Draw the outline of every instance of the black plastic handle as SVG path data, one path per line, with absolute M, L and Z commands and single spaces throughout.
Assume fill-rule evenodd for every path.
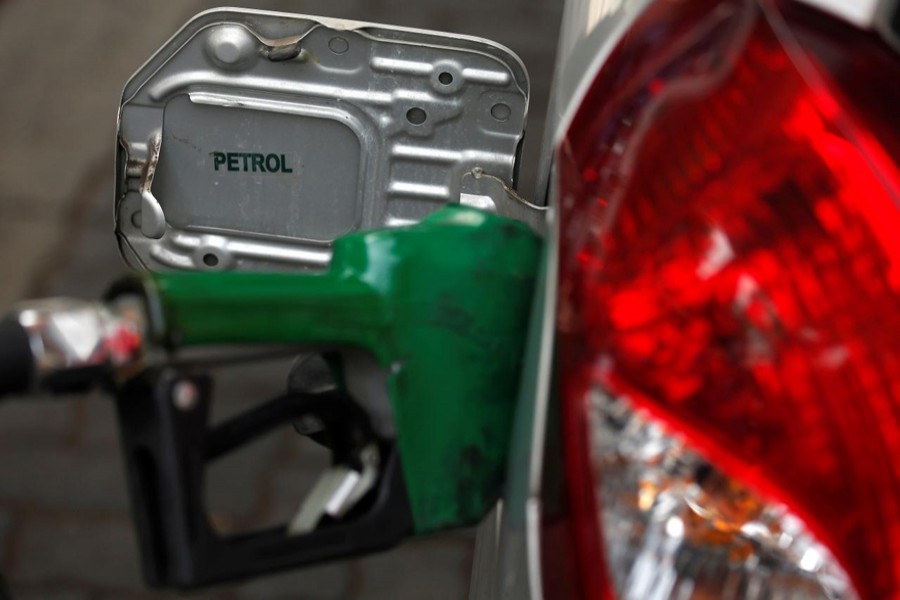
M 216 427 L 208 427 L 208 414 L 212 391 L 210 378 L 172 369 L 151 370 L 129 381 L 116 395 L 135 523 L 138 529 L 144 574 L 150 586 L 189 589 L 388 548 L 413 533 L 412 519 L 398 457 L 392 444 L 382 442 L 383 470 L 368 502 L 362 502 L 340 522 L 331 522 L 307 534 L 289 536 L 285 526 L 222 536 L 214 531 L 207 518 L 204 500 L 204 473 L 207 464 L 239 448 L 280 425 L 287 425 L 306 415 L 314 415 L 324 423 L 333 457 L 339 460 L 346 449 L 362 444 L 370 429 L 359 406 L 335 391 L 316 394 L 290 393 L 256 407 Z M 197 401 L 190 409 L 178 408 L 173 401 L 175 385 L 188 382 L 199 391 Z
M 31 381 L 34 369 L 34 360 L 28 334 L 24 327 L 16 321 L 10 319 L 0 320 L 0 396 L 12 394 L 22 394 L 29 391 Z

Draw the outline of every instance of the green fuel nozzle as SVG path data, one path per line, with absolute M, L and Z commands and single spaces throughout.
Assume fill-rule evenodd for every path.
M 417 534 L 478 521 L 496 500 L 502 483 L 540 243 L 539 239 L 525 224 L 473 209 L 450 205 L 415 225 L 403 228 L 355 233 L 336 240 L 330 269 L 324 274 L 299 275 L 225 272 L 155 274 L 142 283 L 157 319 L 152 326 L 158 342 L 172 348 L 219 344 L 260 344 L 283 343 L 323 350 L 346 347 L 361 349 L 371 354 L 387 374 L 387 386 L 396 432 L 396 441 Z
M 0 344 L 9 367 L 0 371 L 0 387 L 12 394 L 29 390 L 76 391 L 103 381 L 115 394 L 122 446 L 145 577 L 152 586 L 189 589 L 385 548 L 409 536 L 475 523 L 487 513 L 501 492 L 541 240 L 524 224 L 471 208 L 450 205 L 411 227 L 348 234 L 336 241 L 329 270 L 321 274 L 223 272 L 154 274 L 127 278 L 113 286 L 102 303 L 59 299 L 23 303 L 0 324 Z M 333 462 L 309 493 L 288 525 L 224 536 L 215 531 L 206 512 L 204 479 L 206 466 L 279 426 L 288 425 L 330 447 Z M 219 347 L 268 348 L 274 345 L 330 357 L 338 385 L 324 390 L 293 389 L 220 423 L 210 424 L 213 380 L 185 356 Z

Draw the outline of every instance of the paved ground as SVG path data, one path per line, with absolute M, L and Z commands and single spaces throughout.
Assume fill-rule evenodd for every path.
M 112 236 L 112 161 L 116 105 L 123 82 L 160 43 L 193 13 L 213 5 L 209 0 L 81 0 L 0 0 L 0 281 L 0 309 L 21 298 L 50 294 L 94 297 L 122 269 Z M 82 600 L 172 597 L 147 591 L 140 580 L 111 403 L 99 393 L 71 401 L 14 402 L 0 406 L 0 562 L 16 598 Z M 537 147 L 562 0 L 308 0 L 304 2 L 262 1 L 243 3 L 255 7 L 395 23 L 486 36 L 508 45 L 522 57 L 533 77 L 533 99 L 525 177 Z M 363 598 L 460 598 L 465 596 L 472 551 L 472 531 L 412 542 L 391 552 L 213 590 L 193 597 L 233 599 L 256 598 L 352 599 Z M 208 502 L 217 523 L 234 527 L 270 522 L 291 512 L 325 457 L 314 447 L 288 432 L 253 446 L 245 456 L 230 459 L 213 471 Z M 223 374 L 220 388 L 226 393 L 215 408 L 221 417 L 260 398 L 266 388 L 275 391 L 284 379 L 284 364 Z

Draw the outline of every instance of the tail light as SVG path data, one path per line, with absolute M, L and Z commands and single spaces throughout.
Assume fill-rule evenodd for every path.
M 806 10 L 761 0 L 658 0 L 640 17 L 601 69 L 574 119 L 557 157 L 560 218 L 559 368 L 569 515 L 581 588 L 591 598 L 900 598 L 900 177 L 897 164 L 900 58 L 875 38 Z

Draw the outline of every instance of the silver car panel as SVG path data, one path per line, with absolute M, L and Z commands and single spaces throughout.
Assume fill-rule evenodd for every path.
M 513 188 L 528 104 L 528 77 L 520 60 L 508 49 L 483 39 L 348 21 L 237 9 L 220 9 L 199 14 L 180 31 L 126 84 L 120 109 L 116 199 L 116 228 L 123 256 L 131 266 L 151 270 L 179 269 L 304 270 L 322 268 L 329 262 L 331 241 L 354 230 L 412 223 L 444 204 L 459 201 L 496 210 L 498 202 L 485 189 L 485 175 Z
M 500 526 L 496 527 L 489 519 L 478 530 L 478 545 L 496 548 L 494 564 L 475 563 L 469 600 L 520 599 L 543 599 L 540 552 L 541 489 L 547 421 L 551 403 L 557 286 L 557 253 L 559 234 L 553 208 L 557 203 L 552 174 L 553 161 L 559 152 L 565 152 L 564 143 L 565 134 L 593 79 L 629 27 L 652 0 L 567 0 L 564 13 L 542 151 L 542 161 L 538 190 L 547 188 L 550 206 L 545 269 L 539 281 L 512 439 L 512 446 Z M 489 579 L 492 585 L 484 585 L 483 579 Z

